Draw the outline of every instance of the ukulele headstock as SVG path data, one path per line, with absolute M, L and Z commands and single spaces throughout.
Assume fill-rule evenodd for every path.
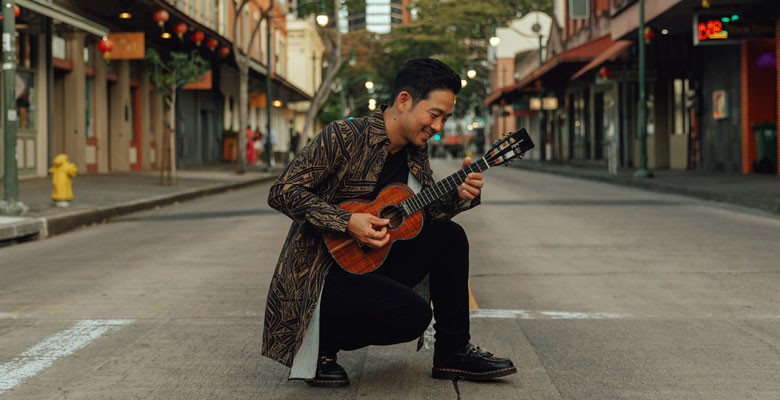
M 495 142 L 493 147 L 486 153 L 485 158 L 490 166 L 503 165 L 507 165 L 512 162 L 515 158 L 522 158 L 527 151 L 535 147 L 534 144 L 525 128 L 522 128 L 516 131 L 506 134 Z

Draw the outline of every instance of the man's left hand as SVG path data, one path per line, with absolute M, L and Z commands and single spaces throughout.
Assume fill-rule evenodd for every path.
M 458 194 L 460 199 L 466 201 L 474 200 L 479 195 L 484 184 L 482 177 L 482 173 L 476 172 L 469 172 L 464 182 L 464 183 L 458 186 Z M 462 167 L 464 168 L 472 163 L 471 157 L 465 157 Z

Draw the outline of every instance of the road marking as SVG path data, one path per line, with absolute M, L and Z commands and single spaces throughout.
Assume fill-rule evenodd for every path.
M 16 386 L 24 380 L 33 376 L 52 365 L 56 360 L 70 355 L 92 342 L 110 330 L 134 322 L 130 320 L 82 320 L 70 328 L 51 336 L 31 347 L 23 353 L 9 362 L 0 365 L 0 394 Z
M 629 314 L 612 313 L 602 312 L 590 312 L 592 313 L 583 312 L 547 311 L 512 310 L 492 309 L 477 309 L 475 310 L 470 310 L 470 318 L 477 318 L 514 319 L 564 319 L 568 320 L 583 319 L 619 319 L 631 317 Z
M 0 312 L 0 319 L 17 319 L 18 317 L 18 315 L 16 313 Z
M 521 319 L 525 320 L 540 319 L 556 319 L 573 320 L 592 319 L 596 320 L 601 319 L 617 319 L 632 318 L 630 314 L 599 312 L 588 313 L 582 312 L 546 311 L 512 310 L 498 309 L 469 309 L 471 319 Z M 423 347 L 430 350 L 435 340 L 434 336 L 435 332 L 433 326 L 435 323 L 435 318 L 433 318 L 423 335 Z

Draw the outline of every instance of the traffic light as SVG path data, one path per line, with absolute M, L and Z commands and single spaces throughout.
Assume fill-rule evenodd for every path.
M 434 141 L 439 141 L 441 138 L 442 137 L 438 134 L 435 134 L 433 137 Z

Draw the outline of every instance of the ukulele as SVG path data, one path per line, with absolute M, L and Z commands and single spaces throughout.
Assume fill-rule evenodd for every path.
M 494 166 L 509 164 L 515 157 L 522 158 L 525 152 L 533 148 L 534 145 L 525 128 L 505 135 L 481 158 L 469 165 L 416 194 L 406 185 L 399 183 L 392 183 L 386 186 L 373 201 L 358 199 L 345 201 L 337 205 L 342 209 L 354 213 L 367 213 L 389 220 L 387 231 L 391 238 L 387 245 L 376 249 L 366 246 L 352 237 L 341 235 L 324 235 L 326 246 L 337 263 L 346 271 L 356 274 L 363 274 L 371 272 L 379 268 L 386 258 L 394 241 L 414 238 L 420 231 L 424 221 L 423 208 L 437 199 L 453 191 L 464 182 L 469 172 L 482 172 Z

